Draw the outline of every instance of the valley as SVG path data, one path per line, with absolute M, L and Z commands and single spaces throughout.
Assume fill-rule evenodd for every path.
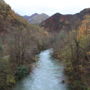
M 55 13 L 54 15 L 50 16 L 44 13 L 40 14 L 36 13 L 30 16 L 24 15 L 26 16 L 22 16 L 16 13 L 5 1 L 1 0 L 0 1 L 0 90 L 47 90 L 90 90 L 90 8 L 86 8 L 83 10 L 74 14 L 69 14 L 63 15 L 65 14 Z

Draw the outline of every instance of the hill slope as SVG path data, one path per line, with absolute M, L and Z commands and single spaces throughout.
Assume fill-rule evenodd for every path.
M 16 83 L 16 81 L 21 79 L 25 76 L 31 71 L 32 63 L 34 63 L 36 61 L 35 57 L 36 53 L 37 53 L 42 49 L 42 45 L 45 45 L 44 39 L 46 39 L 47 41 L 48 33 L 41 28 L 37 26 L 33 25 L 32 25 L 26 20 L 22 17 L 15 13 L 8 4 L 7 4 L 2 0 L 0 0 L 0 82 L 3 82 L 1 83 L 0 84 L 0 90 L 11 90 L 9 89 L 13 87 L 12 86 Z
M 43 13 L 41 14 L 34 13 L 36 14 L 34 14 L 30 16 L 24 16 L 24 18 L 30 22 L 32 24 L 40 24 L 40 23 L 48 18 L 49 18 L 49 16 Z
M 73 15 L 69 14 L 68 15 L 64 15 L 57 13 L 52 16 L 46 20 L 41 23 L 41 26 L 45 28 L 46 29 L 48 30 L 46 31 L 53 32 L 58 32 L 62 30 L 64 30 L 68 31 L 77 29 L 81 23 L 84 18 L 85 20 L 84 16 L 89 15 L 90 15 L 90 8 L 88 8 L 81 11 L 82 12 Z

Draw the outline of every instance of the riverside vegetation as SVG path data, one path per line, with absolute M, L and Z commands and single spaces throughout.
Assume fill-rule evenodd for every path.
M 90 90 L 90 16 L 88 15 L 86 15 L 82 21 L 80 26 L 79 26 L 78 30 L 73 30 L 72 32 L 72 30 L 67 33 L 66 31 L 60 31 L 60 33 L 53 38 L 53 40 L 51 39 L 52 44 L 54 49 L 54 54 L 53 56 L 64 63 L 66 66 L 65 70 L 65 74 L 68 76 L 68 80 L 69 88 L 71 90 Z
M 12 10 L 10 6 L 6 4 L 3 0 L 0 0 L 0 90 L 10 90 L 16 83 L 16 82 L 24 77 L 31 71 L 32 63 L 34 63 L 36 61 L 35 56 L 41 50 L 45 47 L 42 46 L 47 42 L 48 38 L 48 33 L 38 26 L 32 25 L 27 22 L 29 21 L 27 21 L 20 16 L 18 15 L 13 11 Z
M 58 13 L 52 16 L 46 20 L 41 23 L 40 26 L 36 25 L 32 25 L 22 17 L 14 12 L 9 5 L 4 2 L 3 0 L 0 0 L 0 90 L 10 90 L 16 83 L 27 75 L 28 75 L 32 68 L 33 63 L 36 62 L 37 58 L 36 60 L 35 55 L 40 51 L 47 48 L 53 48 L 54 50 L 54 54 L 53 56 L 64 63 L 66 67 L 65 68 L 65 73 L 68 77 L 67 84 L 68 82 L 69 86 L 68 88 L 71 90 L 90 90 L 90 9 L 86 9 L 74 15 L 63 15 Z

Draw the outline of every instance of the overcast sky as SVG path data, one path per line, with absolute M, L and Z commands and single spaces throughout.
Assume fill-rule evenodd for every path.
M 49 15 L 51 15 L 57 12 L 61 13 L 62 14 L 73 14 L 78 12 L 85 8 L 90 8 L 90 0 L 5 0 L 12 8 L 15 12 L 21 15 L 30 15 L 34 13 L 45 13 Z

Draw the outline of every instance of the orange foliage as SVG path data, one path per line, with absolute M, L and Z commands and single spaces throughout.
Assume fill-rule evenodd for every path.
M 88 15 L 87 14 L 84 18 L 84 19 L 81 24 L 79 28 L 78 37 L 79 38 L 83 38 L 81 37 L 86 36 L 90 34 L 90 16 Z

